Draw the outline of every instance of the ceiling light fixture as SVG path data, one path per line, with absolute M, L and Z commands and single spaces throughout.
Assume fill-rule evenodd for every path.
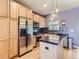
M 51 14 L 51 16 L 52 14 L 51 19 L 53 18 L 54 21 L 54 19 L 57 15 L 58 11 L 59 13 L 58 5 L 58 1 L 56 0 L 52 0 L 54 1 L 51 0 Z M 53 4 L 53 8 L 52 9 L 52 4 Z M 52 3 L 52 2 L 53 2 L 53 3 Z
M 43 7 L 47 7 L 47 4 L 44 4 Z

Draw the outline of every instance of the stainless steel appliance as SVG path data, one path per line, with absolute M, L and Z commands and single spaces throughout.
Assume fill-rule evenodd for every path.
M 31 46 L 32 44 L 31 33 L 30 35 L 29 31 L 31 24 L 30 27 L 27 19 L 28 18 L 23 17 L 19 17 L 18 26 L 19 26 L 18 29 L 18 55 L 19 57 L 25 54 L 30 51 L 32 50 L 29 48 L 33 46 Z
M 34 21 L 33 24 L 33 35 L 39 35 L 40 31 L 39 33 L 39 25 L 40 27 L 39 23 Z

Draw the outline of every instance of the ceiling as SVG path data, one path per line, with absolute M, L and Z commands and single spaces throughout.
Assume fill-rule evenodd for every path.
M 57 5 L 57 9 L 58 8 L 60 12 L 70 9 L 79 7 L 79 0 L 15 0 L 18 2 L 27 6 L 33 10 L 34 11 L 42 15 L 46 15 L 50 14 L 53 10 L 53 8 L 54 10 L 56 5 Z M 46 7 L 42 6 L 45 4 L 48 6 Z

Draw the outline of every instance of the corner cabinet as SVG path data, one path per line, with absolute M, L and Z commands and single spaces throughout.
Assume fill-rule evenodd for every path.
M 18 19 L 18 4 L 14 1 L 11 0 L 10 3 L 10 18 Z
M 10 19 L 10 39 L 9 46 L 10 44 L 9 49 L 10 52 L 9 53 L 9 58 L 11 58 L 17 55 L 18 53 L 18 20 L 12 19 Z
M 8 35 L 9 31 L 7 30 L 9 30 L 8 26 L 9 22 L 8 24 L 8 19 L 6 18 L 0 18 L 0 28 L 1 26 L 0 31 L 0 59 L 8 59 L 8 46 L 9 36 Z
M 9 11 L 8 12 L 9 8 L 9 0 L 0 0 L 0 17 L 8 17 Z

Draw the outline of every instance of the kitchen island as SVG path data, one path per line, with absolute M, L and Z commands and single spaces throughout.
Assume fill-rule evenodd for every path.
M 48 38 L 43 38 L 39 40 L 40 44 L 40 59 L 63 59 L 63 53 L 64 55 L 63 50 L 63 42 L 64 38 L 63 40 L 64 36 L 63 35 L 62 38 L 59 38 L 58 41 L 57 42 L 53 40 L 51 40 Z M 59 37 L 60 37 L 62 36 L 60 35 L 59 33 Z M 53 33 L 53 35 L 54 35 L 54 34 Z

